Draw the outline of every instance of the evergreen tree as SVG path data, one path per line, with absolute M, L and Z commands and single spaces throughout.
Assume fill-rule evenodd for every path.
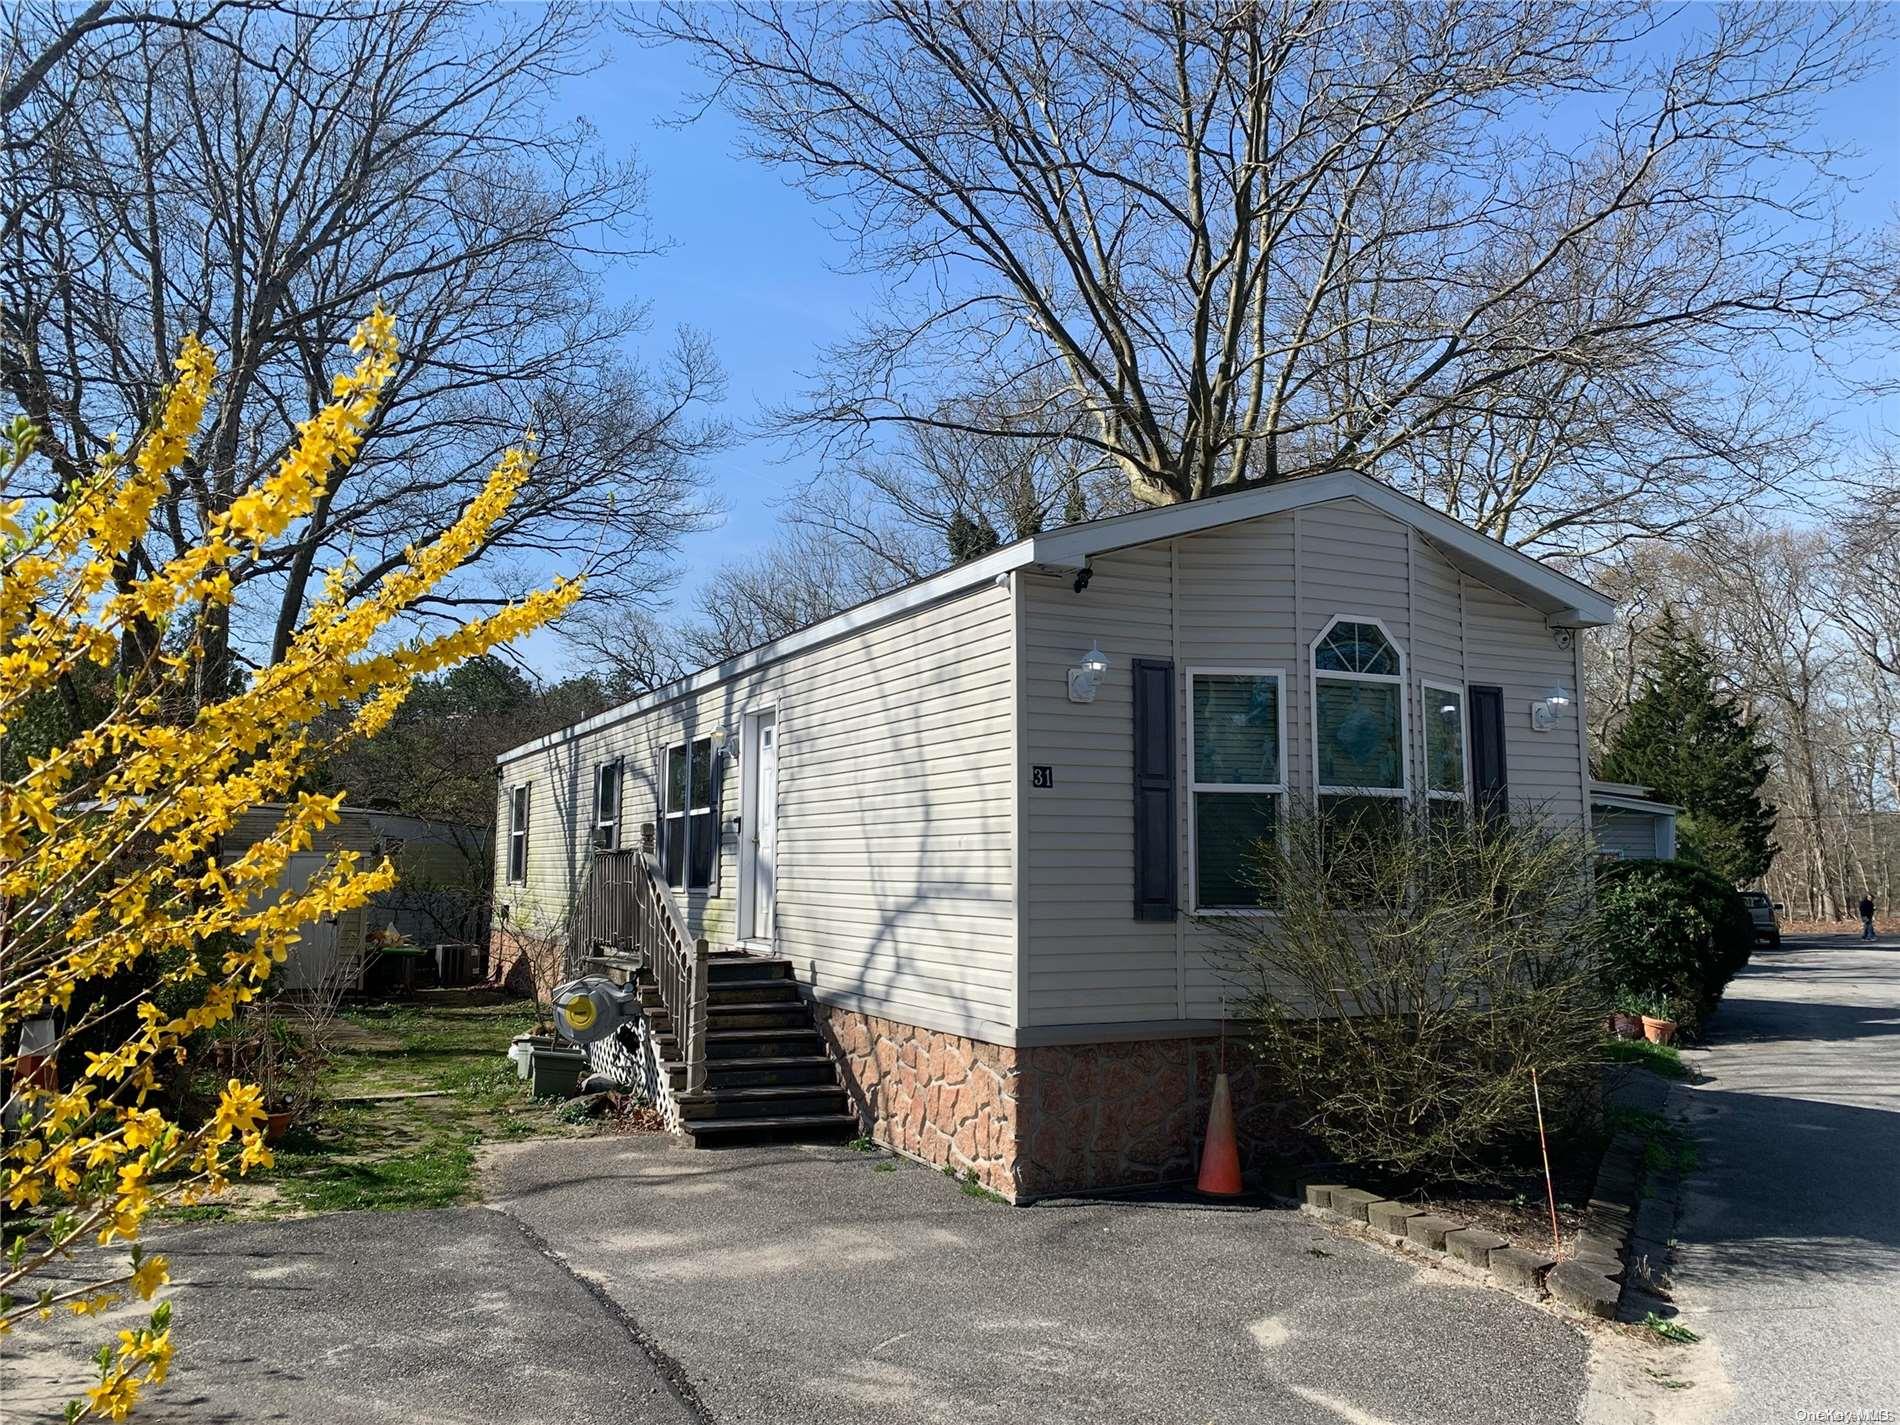
M 952 564 L 957 565 L 985 556 L 1001 546 L 1000 536 L 987 517 L 980 514 L 973 518 L 961 510 L 953 515 L 946 532 L 948 550 Z
M 1739 885 L 1756 881 L 1767 871 L 1777 849 L 1772 841 L 1776 812 L 1761 798 L 1772 752 L 1757 719 L 1718 688 L 1713 661 L 1699 640 L 1666 608 L 1657 632 L 1657 657 L 1646 687 L 1611 738 L 1598 770 L 1607 779 L 1645 785 L 1660 799 L 1685 808 L 1678 830 L 1680 851 Z

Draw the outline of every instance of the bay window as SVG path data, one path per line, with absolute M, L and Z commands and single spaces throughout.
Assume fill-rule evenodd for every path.
M 1255 847 L 1276 835 L 1285 791 L 1283 673 L 1279 670 L 1211 668 L 1189 670 L 1191 795 L 1192 801 L 1191 847 L 1193 900 L 1196 911 L 1235 912 L 1259 908 L 1264 900 L 1253 873 Z

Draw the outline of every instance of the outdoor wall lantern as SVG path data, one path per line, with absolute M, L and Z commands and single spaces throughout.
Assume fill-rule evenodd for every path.
M 1083 704 L 1092 703 L 1098 694 L 1102 678 L 1110 668 L 1109 658 L 1100 650 L 1098 641 L 1094 641 L 1077 666 L 1068 670 L 1068 697 L 1071 702 Z
M 1532 728 L 1539 732 L 1548 732 L 1554 729 L 1560 717 L 1566 713 L 1571 703 L 1571 696 L 1565 685 L 1559 684 L 1552 688 L 1543 700 L 1534 702 L 1530 705 Z

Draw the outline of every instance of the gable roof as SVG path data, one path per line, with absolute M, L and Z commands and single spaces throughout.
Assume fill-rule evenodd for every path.
M 1606 625 L 1613 619 L 1615 602 L 1597 591 L 1368 476 L 1351 470 L 1294 479 L 1220 496 L 1069 525 L 1021 539 L 983 556 L 891 591 L 496 757 L 502 764 L 618 722 L 810 648 L 962 594 L 1018 570 L 1056 574 L 1080 572 L 1095 556 L 1336 500 L 1355 499 L 1420 532 L 1452 565 L 1544 614 L 1551 626 L 1586 627 Z

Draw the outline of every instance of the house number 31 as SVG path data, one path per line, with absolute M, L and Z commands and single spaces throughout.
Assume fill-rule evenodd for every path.
M 1051 765 L 1032 765 L 1032 788 L 1052 788 L 1054 784 L 1053 769 Z

